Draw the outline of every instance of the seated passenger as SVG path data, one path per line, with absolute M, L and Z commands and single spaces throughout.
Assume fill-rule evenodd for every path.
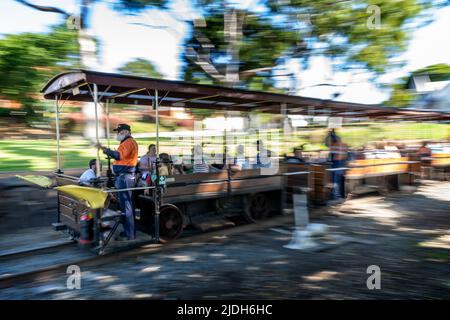
M 387 143 L 389 144 L 384 147 L 385 151 L 387 151 L 386 158 L 401 158 L 401 156 L 400 151 L 399 151 L 397 146 L 396 145 L 392 143 Z
M 174 173 L 173 166 L 170 155 L 166 153 L 161 153 L 160 155 L 160 159 L 159 172 L 161 176 L 166 176 L 175 174 Z
M 422 143 L 422 145 L 417 152 L 418 155 L 422 157 L 430 157 L 432 153 L 431 149 L 427 147 L 427 143 L 426 141 Z
M 97 179 L 96 178 L 96 174 L 97 168 L 96 163 L 96 159 L 91 159 L 89 162 L 89 169 L 88 169 L 80 176 L 79 180 L 79 184 L 82 185 L 90 186 L 93 185 L 93 180 Z M 102 170 L 102 166 L 100 161 L 100 171 Z
M 236 171 L 240 171 L 248 169 L 252 169 L 248 159 L 245 155 L 245 150 L 243 145 L 239 145 L 237 148 L 237 153 L 232 165 L 230 166 L 231 170 Z
M 225 162 L 226 164 L 226 158 L 225 153 L 221 154 L 217 153 L 214 150 L 207 158 L 205 162 L 209 164 L 209 168 L 210 172 L 220 172 L 225 169 L 226 169 Z
M 286 160 L 287 163 L 305 163 L 305 161 L 303 158 L 303 153 L 302 155 L 303 147 L 303 146 L 295 148 L 294 149 L 294 156 L 292 157 L 287 157 Z
M 194 146 L 193 159 L 193 173 L 209 173 L 210 171 L 209 165 L 204 161 L 202 148 L 199 144 Z
M 179 164 L 177 164 L 173 166 L 173 174 L 176 175 L 180 175 L 185 174 L 183 167 L 183 165 Z
M 145 179 L 146 176 L 153 171 L 155 166 L 156 160 L 156 147 L 154 144 L 150 144 L 148 148 L 148 152 L 143 156 L 141 158 L 138 165 L 143 178 Z
M 257 148 L 257 152 L 256 163 L 255 168 L 267 168 L 271 166 L 271 160 L 270 158 L 272 154 L 272 152 L 264 147 L 263 143 L 261 140 L 257 140 L 256 143 Z
M 173 155 L 169 157 L 171 157 L 173 169 L 173 174 L 177 175 L 181 174 L 185 174 L 184 170 L 183 159 L 183 155 Z

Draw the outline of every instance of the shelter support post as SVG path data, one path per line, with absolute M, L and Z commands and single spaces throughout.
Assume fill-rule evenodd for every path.
M 107 141 L 107 147 L 110 148 L 110 131 L 109 112 L 109 107 L 110 101 L 111 100 L 107 99 L 105 104 L 106 118 L 106 134 L 105 134 Z M 107 185 L 108 187 L 112 187 L 114 186 L 113 177 L 113 173 L 111 167 L 111 158 L 109 155 L 107 158 L 108 169 L 107 167 L 107 176 L 108 180 L 107 181 Z
M 57 167 L 56 174 L 60 174 L 64 173 L 61 171 L 60 163 L 61 165 L 60 158 L 60 138 L 59 117 L 59 109 L 58 98 L 59 97 L 55 96 L 55 108 L 56 126 L 56 130 L 57 150 Z M 57 217 L 57 222 L 55 223 L 60 223 L 61 221 L 61 217 L 60 204 L 58 200 Z
M 228 118 L 228 114 L 227 110 L 224 110 L 224 120 L 225 124 L 224 126 L 223 147 L 223 158 L 224 166 L 226 167 L 227 171 L 227 195 L 230 196 L 231 194 L 231 172 L 230 163 L 228 163 L 228 151 L 227 144 L 228 138 L 227 134 Z
M 93 95 L 95 111 L 96 132 L 96 142 L 98 146 L 100 144 L 99 139 L 99 128 L 98 107 L 98 86 L 94 82 L 93 87 Z M 96 176 L 98 179 L 101 175 L 100 168 L 100 151 L 101 150 L 97 149 L 96 160 Z
M 156 179 L 155 183 L 154 196 L 155 213 L 154 220 L 155 240 L 158 244 L 160 240 L 159 228 L 160 230 L 160 217 L 161 195 L 160 177 L 159 170 L 160 159 L 159 156 L 159 106 L 158 91 L 159 90 L 155 89 L 154 100 L 155 115 L 156 127 Z
M 287 176 L 283 175 L 282 178 L 281 200 L 280 209 L 282 214 L 284 214 L 287 208 L 287 203 L 288 199 L 287 194 L 288 180 Z M 286 133 L 287 112 L 287 107 L 285 103 L 280 104 L 280 108 L 282 119 L 281 123 L 282 127 L 281 129 L 283 133 L 283 136 L 286 136 L 287 132 Z
M 60 133 L 59 114 L 59 100 L 57 96 L 55 96 L 55 104 L 56 124 L 56 129 L 57 157 L 57 168 L 56 173 L 58 174 L 62 174 L 63 172 L 61 169 L 61 165 L 60 146 Z

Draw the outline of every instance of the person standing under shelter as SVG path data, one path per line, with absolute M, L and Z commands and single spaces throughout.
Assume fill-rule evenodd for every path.
M 348 147 L 337 134 L 331 135 L 330 144 L 330 158 L 332 165 L 332 176 L 333 188 L 331 193 L 331 197 L 332 201 L 338 202 L 342 202 L 345 197 L 345 169 L 343 169 L 346 165 L 348 157 Z
M 121 142 L 116 152 L 101 145 L 97 145 L 98 148 L 102 149 L 104 153 L 114 159 L 113 166 L 113 171 L 116 176 L 115 185 L 115 189 L 127 189 L 135 187 L 136 183 L 135 173 L 138 157 L 138 146 L 131 134 L 131 129 L 129 125 L 125 124 L 119 124 L 117 128 L 113 130 L 117 132 L 117 140 Z M 135 216 L 134 203 L 131 190 L 118 192 L 119 200 L 121 209 L 125 216 L 124 231 L 120 235 L 120 240 L 134 240 L 136 235 L 134 222 Z

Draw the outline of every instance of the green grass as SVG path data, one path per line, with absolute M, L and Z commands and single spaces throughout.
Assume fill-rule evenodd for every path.
M 365 126 L 347 126 L 337 131 L 349 145 L 354 147 L 361 146 L 370 141 L 386 139 L 393 140 L 405 140 L 418 139 L 441 140 L 450 136 L 450 124 L 406 123 L 397 124 L 373 124 Z M 0 140 L 0 171 L 54 170 L 56 166 L 56 142 L 52 140 Z M 284 137 L 279 131 L 273 130 L 267 135 L 258 137 L 269 142 L 265 143 L 269 149 L 274 150 L 281 154 L 291 152 L 293 147 L 306 143 L 306 150 L 326 149 L 323 143 L 327 130 L 326 128 L 315 128 L 298 130 Z M 91 145 L 89 141 L 81 139 L 62 140 L 61 144 L 62 164 L 63 168 L 85 168 L 89 160 L 96 157 L 96 151 Z M 191 138 L 187 137 L 182 139 L 160 138 L 160 151 L 175 155 L 183 153 L 189 153 L 193 142 Z M 204 140 L 206 152 L 221 152 L 223 143 L 222 138 L 205 137 Z M 258 138 L 256 134 L 237 137 L 230 147 L 231 151 L 237 144 L 253 145 Z M 154 143 L 156 139 L 140 138 L 136 140 L 140 146 L 139 154 L 143 156 L 149 144 Z M 151 124 L 142 124 L 138 131 L 154 132 Z M 118 141 L 111 141 L 111 147 L 118 147 Z

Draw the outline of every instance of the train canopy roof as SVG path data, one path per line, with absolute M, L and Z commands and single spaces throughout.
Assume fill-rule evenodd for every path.
M 108 101 L 123 104 L 152 105 L 155 95 L 155 90 L 158 90 L 158 96 L 161 106 L 168 107 L 177 107 L 237 111 L 255 111 L 275 113 L 281 113 L 284 107 L 287 114 L 296 115 L 332 116 L 354 118 L 366 117 L 371 118 L 382 118 L 404 120 L 417 120 L 421 119 L 434 120 L 450 119 L 450 116 L 436 112 L 420 112 L 403 110 L 390 107 L 334 101 L 290 95 L 238 89 L 218 86 L 188 83 L 188 82 L 157 79 L 84 70 L 73 70 L 58 75 L 52 78 L 41 91 L 46 99 L 54 99 L 76 101 L 93 101 L 93 84 L 97 85 L 99 102 Z

